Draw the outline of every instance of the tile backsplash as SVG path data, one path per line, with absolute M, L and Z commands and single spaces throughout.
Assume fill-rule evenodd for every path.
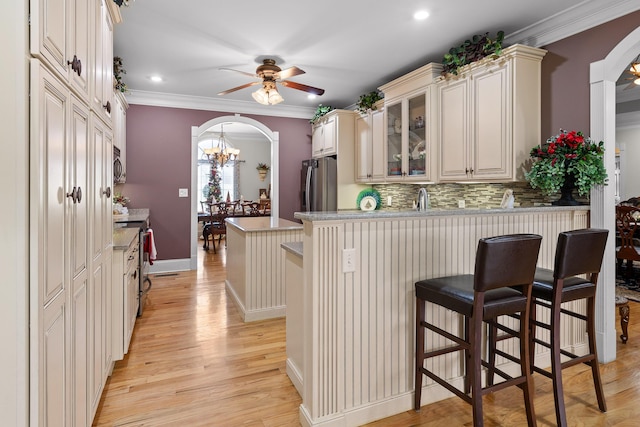
M 422 185 L 412 184 L 375 184 L 371 186 L 380 192 L 382 200 L 382 209 L 405 209 L 410 208 L 417 197 L 418 191 L 421 187 L 425 187 L 429 195 L 430 208 L 457 209 L 459 200 L 464 200 L 465 208 L 470 209 L 499 208 L 505 191 L 510 188 L 513 192 L 515 200 L 514 207 L 531 207 L 540 203 L 550 203 L 559 198 L 559 194 L 547 198 L 537 190 L 532 189 L 527 182 L 512 182 L 503 184 L 489 183 L 465 184 L 426 184 Z M 392 198 L 391 207 L 387 206 L 388 195 Z M 581 198 L 574 191 L 574 198 L 587 202 Z

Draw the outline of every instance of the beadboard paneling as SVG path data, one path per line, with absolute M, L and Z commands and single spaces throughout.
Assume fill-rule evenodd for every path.
M 588 213 L 583 211 L 553 211 L 548 212 L 492 214 L 474 216 L 460 215 L 371 220 L 319 221 L 305 224 L 304 256 L 306 292 L 304 305 L 312 310 L 305 321 L 305 351 L 303 408 L 301 412 L 310 425 L 336 416 L 334 425 L 368 422 L 371 413 L 388 415 L 410 409 L 413 390 L 415 319 L 414 283 L 425 278 L 473 272 L 477 242 L 482 237 L 518 233 L 535 233 L 543 236 L 538 265 L 552 269 L 558 232 L 587 227 Z M 458 355 L 449 354 L 429 361 L 430 369 L 439 372 L 451 382 L 461 382 L 464 366 Z M 428 304 L 426 317 L 450 331 L 459 335 L 462 329 L 462 317 L 445 309 Z M 563 325 L 562 345 L 578 353 L 585 344 L 584 328 L 567 320 Z M 342 252 L 343 248 L 354 248 L 357 255 L 356 272 L 342 273 Z M 439 400 L 448 396 L 432 380 L 426 380 L 423 403 Z M 439 348 L 449 344 L 445 339 L 427 331 L 426 341 L 429 348 Z M 516 339 L 499 343 L 507 351 L 516 352 Z M 543 360 L 546 355 L 543 348 L 537 348 L 537 357 Z M 538 317 L 549 317 L 542 310 Z

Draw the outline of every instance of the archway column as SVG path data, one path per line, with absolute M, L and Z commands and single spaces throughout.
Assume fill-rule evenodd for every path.
M 616 117 L 616 103 L 615 82 L 628 65 L 640 52 L 640 26 L 622 40 L 603 60 L 592 63 L 590 69 L 590 137 L 597 141 L 603 140 L 605 144 L 604 162 L 610 181 L 614 178 L 615 166 Z M 604 363 L 614 360 L 616 356 L 615 295 L 615 191 L 613 184 L 593 189 L 591 193 L 591 227 L 607 228 L 610 232 L 602 267 L 596 299 L 596 322 L 597 348 L 599 360 Z

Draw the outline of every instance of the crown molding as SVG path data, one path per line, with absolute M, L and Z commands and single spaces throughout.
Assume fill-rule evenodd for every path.
M 640 10 L 640 3 L 636 0 L 585 0 L 574 6 L 506 36 L 505 40 L 512 44 L 520 43 L 536 47 L 541 47 L 563 39 L 633 12 Z
M 139 91 L 131 90 L 127 95 L 127 100 L 129 104 L 188 109 L 223 112 L 260 115 L 280 117 L 310 119 L 315 114 L 315 108 L 290 106 L 284 105 L 266 106 L 253 102 L 230 100 L 221 100 L 213 98 L 143 91 Z

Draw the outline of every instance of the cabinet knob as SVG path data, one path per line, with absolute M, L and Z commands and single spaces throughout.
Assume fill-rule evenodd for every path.
M 111 196 L 111 188 L 109 187 L 108 186 L 106 190 L 102 192 L 107 198 L 110 198 Z
M 109 113 L 110 115 L 111 111 L 111 106 L 110 101 L 106 101 L 108 102 L 102 106 L 104 107 L 108 114 Z
M 133 274 L 132 275 L 132 276 L 135 280 L 137 277 L 138 270 L 134 270 Z
M 82 198 L 82 192 L 81 187 L 77 187 L 76 194 L 76 202 L 79 203 L 81 202 Z
M 71 66 L 72 70 L 78 74 L 78 76 L 80 76 L 82 67 L 81 62 L 77 57 L 75 54 L 73 58 L 70 62 L 68 59 L 67 64 Z
M 77 203 L 76 202 L 77 189 L 76 188 L 75 185 L 70 193 L 66 193 L 66 197 L 68 197 L 72 199 L 73 203 Z

